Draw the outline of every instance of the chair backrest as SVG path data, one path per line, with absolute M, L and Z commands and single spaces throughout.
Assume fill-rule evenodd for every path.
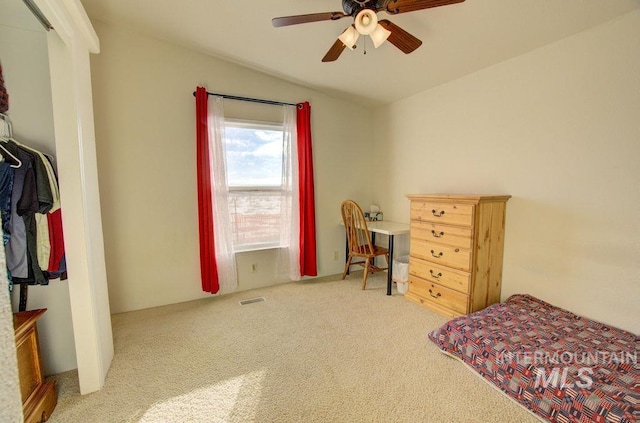
M 370 254 L 373 250 L 370 236 L 364 214 L 358 204 L 351 200 L 347 200 L 341 203 L 341 210 L 348 241 L 349 251 L 360 254 Z

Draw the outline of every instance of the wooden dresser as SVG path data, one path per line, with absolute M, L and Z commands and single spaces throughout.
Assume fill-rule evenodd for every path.
M 506 203 L 511 196 L 469 195 L 407 195 L 411 202 L 409 290 L 405 297 L 425 307 L 448 317 L 455 317 L 483 309 L 489 305 L 500 301 Z
M 44 422 L 49 418 L 57 403 L 57 395 L 54 381 L 48 382 L 44 380 L 42 371 L 36 323 L 37 319 L 45 313 L 46 309 L 36 310 L 14 313 L 14 326 L 21 394 L 22 395 L 24 423 Z

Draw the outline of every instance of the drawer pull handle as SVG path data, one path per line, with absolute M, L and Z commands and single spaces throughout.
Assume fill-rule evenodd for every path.
M 438 213 L 437 214 L 436 209 L 432 209 L 432 215 L 435 217 L 442 217 L 445 213 L 445 211 L 443 210 Z
M 438 293 L 434 295 L 432 289 L 429 289 L 429 293 L 433 298 L 437 298 L 441 297 L 441 293 L 438 292 Z
M 442 275 L 442 273 L 440 272 L 436 274 L 435 274 L 433 270 L 430 269 L 430 273 L 432 277 L 437 279 L 441 277 Z
M 443 252 L 439 252 L 437 256 L 434 251 L 434 250 L 429 251 L 431 252 L 432 257 L 437 258 L 441 258 L 443 256 Z
M 440 232 L 438 233 L 434 231 L 436 230 L 432 230 L 431 232 L 433 237 L 438 238 L 442 238 L 440 237 L 444 236 L 444 232 Z

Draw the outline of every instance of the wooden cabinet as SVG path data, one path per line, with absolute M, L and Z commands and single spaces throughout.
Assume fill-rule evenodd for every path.
M 466 195 L 408 195 L 411 203 L 410 255 L 409 272 L 409 290 L 405 297 L 434 311 L 449 317 L 454 317 L 480 310 L 500 300 L 506 203 L 511 196 Z
M 46 309 L 14 313 L 14 326 L 21 394 L 22 395 L 24 423 L 45 422 L 50 416 L 57 403 L 57 397 L 54 381 L 45 382 L 42 372 L 36 322 Z

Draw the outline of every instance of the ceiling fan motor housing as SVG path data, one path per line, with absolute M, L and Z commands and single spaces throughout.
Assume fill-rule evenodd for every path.
M 360 11 L 364 9 L 371 9 L 377 11 L 383 9 L 388 0 L 342 0 L 342 4 L 344 12 L 349 15 L 354 16 Z

